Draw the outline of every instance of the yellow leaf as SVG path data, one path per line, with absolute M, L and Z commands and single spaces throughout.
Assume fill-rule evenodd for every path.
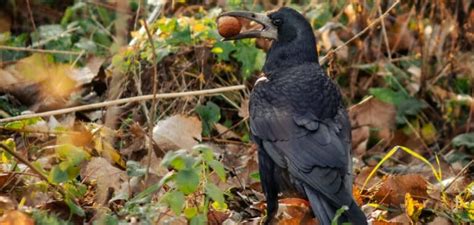
M 410 193 L 406 193 L 405 198 L 405 206 L 407 215 L 414 221 L 417 221 L 419 216 L 421 213 L 421 212 L 424 207 L 425 206 L 421 203 L 412 198 L 411 194 Z
M 192 28 L 192 30 L 195 32 L 201 32 L 205 30 L 206 28 L 203 24 L 199 23 L 195 24 Z
M 222 212 L 227 210 L 228 208 L 227 204 L 225 202 L 221 203 L 215 201 L 210 205 L 217 211 L 218 211 Z

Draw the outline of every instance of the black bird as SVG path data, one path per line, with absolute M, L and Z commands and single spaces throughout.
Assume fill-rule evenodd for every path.
M 352 189 L 351 132 L 350 123 L 338 88 L 325 73 L 319 64 L 316 48 L 316 42 L 311 26 L 301 14 L 290 8 L 285 7 L 267 14 L 248 12 L 227 12 L 219 15 L 239 17 L 254 21 L 262 25 L 262 29 L 247 31 L 225 39 L 230 40 L 261 37 L 274 40 L 267 54 L 263 70 L 266 77 L 257 81 L 250 97 L 250 126 L 253 140 L 258 146 L 259 167 L 262 186 L 267 199 L 267 215 L 266 224 L 270 224 L 278 208 L 278 198 L 280 194 L 296 194 L 309 200 L 313 212 L 322 225 L 330 225 L 336 211 L 345 205 L 348 209 L 337 223 L 350 222 L 355 225 L 367 225 L 367 219 L 353 198 Z

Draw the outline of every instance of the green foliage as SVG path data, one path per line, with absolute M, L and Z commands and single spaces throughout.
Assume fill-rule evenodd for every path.
M 216 104 L 211 101 L 208 101 L 205 106 L 203 105 L 198 105 L 195 110 L 197 112 L 200 117 L 202 122 L 203 132 L 202 132 L 204 136 L 209 136 L 214 125 L 216 123 L 220 120 L 221 116 L 220 108 Z
M 33 212 L 31 214 L 32 219 L 34 220 L 36 225 L 72 225 L 72 223 L 68 221 L 65 221 L 59 218 L 52 214 L 47 214 L 49 213 L 39 210 L 33 210 Z
M 465 146 L 468 148 L 473 149 L 474 149 L 474 132 L 470 132 L 472 133 L 466 133 L 458 135 L 452 140 L 452 142 L 456 147 Z
M 212 149 L 203 145 L 199 145 L 194 148 L 191 155 L 184 150 L 173 152 L 168 152 L 162 161 L 162 165 L 177 171 L 165 181 L 162 183 L 168 184 L 171 188 L 160 201 L 167 206 L 177 215 L 182 215 L 189 219 L 191 224 L 205 224 L 207 220 L 206 217 L 210 201 L 218 205 L 226 207 L 224 193 L 218 186 L 209 181 L 211 173 L 215 172 L 222 181 L 226 181 L 224 167 L 220 162 L 215 159 Z M 200 201 L 199 206 L 195 207 L 187 204 L 188 201 L 196 200 L 198 198 L 204 198 L 204 201 Z

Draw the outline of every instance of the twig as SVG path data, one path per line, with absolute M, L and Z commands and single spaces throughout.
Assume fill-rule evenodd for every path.
M 15 47 L 0 45 L 0 49 L 16 51 L 23 51 L 36 52 L 43 53 L 60 54 L 79 55 L 81 55 L 81 52 L 77 51 L 73 51 L 55 50 L 37 49 L 28 48 L 22 47 Z
M 152 50 L 152 54 L 153 60 L 152 58 L 153 72 L 153 80 L 152 85 L 153 85 L 152 89 L 153 95 L 149 118 L 151 119 L 148 121 L 149 131 L 149 136 L 152 137 L 153 135 L 153 127 L 154 121 L 156 118 L 156 112 L 157 104 L 158 102 L 156 97 L 157 91 L 157 75 L 158 77 L 157 68 L 157 57 L 153 40 L 152 34 L 151 34 L 146 21 L 143 21 L 143 27 L 145 28 L 147 36 L 151 46 Z M 147 181 L 151 164 L 152 155 L 153 149 L 153 145 L 150 140 L 149 142 L 148 157 L 146 170 L 145 177 L 145 182 Z
M 388 39 L 386 28 L 385 24 L 384 19 L 381 19 L 382 30 L 383 36 L 387 51 L 388 57 L 391 62 L 392 59 L 392 55 L 391 50 Z M 378 10 L 380 14 L 382 14 L 382 10 L 380 5 L 379 3 Z
M 36 27 L 33 15 L 30 4 L 30 1 L 28 0 L 26 2 L 27 4 L 28 16 L 32 25 L 33 30 L 35 31 L 37 30 Z
M 152 95 L 146 95 L 142 96 L 138 96 L 120 99 L 113 100 L 85 105 L 67 108 L 38 113 L 23 115 L 8 118 L 0 119 L 0 123 L 32 118 L 50 116 L 64 114 L 73 112 L 89 110 L 132 102 L 150 100 L 155 97 Z M 218 94 L 224 92 L 234 91 L 246 89 L 244 85 L 237 85 L 233 86 L 219 88 L 193 91 L 172 93 L 168 93 L 156 94 L 156 98 L 158 99 L 173 98 L 190 96 L 211 95 Z
M 326 55 L 319 60 L 320 65 L 321 64 L 325 64 L 327 60 L 327 57 L 333 54 L 349 44 L 351 42 L 358 38 L 363 34 L 368 31 L 368 30 L 382 21 L 388 14 L 392 9 L 400 3 L 400 0 L 398 0 L 389 8 L 379 17 L 370 24 L 365 28 L 343 44 L 334 49 L 329 51 Z
M 25 159 L 20 155 L 14 151 L 12 151 L 9 147 L 2 143 L 0 143 L 0 148 L 7 152 L 19 161 L 23 163 L 43 180 L 62 194 L 65 199 L 67 197 L 67 193 L 59 186 L 54 184 L 49 181 L 47 176 L 34 167 L 29 161 Z
M 157 19 L 160 14 L 163 3 L 159 3 L 155 8 L 151 14 L 149 16 L 146 21 L 147 24 L 151 24 L 152 23 Z M 134 46 L 138 41 L 139 40 L 138 37 L 134 37 L 129 43 L 129 46 Z M 146 31 L 144 26 L 142 26 L 139 30 L 138 32 L 139 36 L 144 35 Z
M 474 160 L 471 160 L 456 176 L 442 191 L 443 192 L 447 191 L 458 178 L 468 169 L 469 169 L 469 168 L 474 162 Z

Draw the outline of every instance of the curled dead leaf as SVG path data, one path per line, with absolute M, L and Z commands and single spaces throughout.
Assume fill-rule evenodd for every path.
M 200 120 L 196 117 L 189 117 L 182 115 L 174 115 L 163 120 L 159 121 L 153 129 L 153 138 L 160 148 L 166 151 L 168 150 L 185 149 L 192 149 L 192 147 L 198 144 L 198 140 L 201 140 L 202 126 Z

